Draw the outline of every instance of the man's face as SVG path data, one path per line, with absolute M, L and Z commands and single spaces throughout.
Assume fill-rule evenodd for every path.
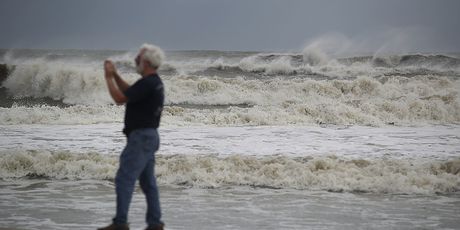
M 136 55 L 135 61 L 136 67 L 136 71 L 140 74 L 142 74 L 144 66 L 143 67 L 142 58 L 143 53 L 144 55 L 145 50 L 141 50 L 137 56 Z

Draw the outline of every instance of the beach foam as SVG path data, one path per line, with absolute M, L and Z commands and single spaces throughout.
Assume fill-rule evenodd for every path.
M 326 157 L 254 156 L 233 155 L 222 157 L 210 155 L 158 155 L 156 162 L 156 173 L 160 184 L 197 187 L 202 188 L 213 188 L 229 186 L 250 186 L 270 188 L 283 188 L 345 192 L 395 193 L 416 194 L 450 193 L 460 191 L 460 159 L 442 161 L 422 159 L 403 160 L 383 159 L 356 159 L 340 158 L 332 156 Z M 114 178 L 118 160 L 116 156 L 93 153 L 78 154 L 69 152 L 8 150 L 1 151 L 0 166 L 0 178 L 7 180 L 13 180 L 23 178 L 38 178 L 78 180 L 83 179 L 110 180 Z

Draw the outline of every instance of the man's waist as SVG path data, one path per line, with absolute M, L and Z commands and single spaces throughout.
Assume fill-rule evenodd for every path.
M 135 130 L 144 129 L 156 129 L 160 126 L 153 124 L 149 124 L 147 125 L 130 126 L 125 126 L 123 130 L 123 133 L 127 136 L 129 136 L 130 133 Z

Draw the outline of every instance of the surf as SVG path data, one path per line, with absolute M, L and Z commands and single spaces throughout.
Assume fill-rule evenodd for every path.
M 351 158 L 330 156 L 324 157 L 256 156 L 234 155 L 226 156 L 204 155 L 157 155 L 156 162 L 157 179 L 161 185 L 169 185 L 202 188 L 220 188 L 228 186 L 245 186 L 278 189 L 294 189 L 316 191 L 383 193 L 400 194 L 419 194 L 452 193 L 460 191 L 460 159 L 442 160 L 369 159 Z M 117 166 L 117 157 L 113 155 L 98 154 L 97 152 L 81 153 L 74 153 L 66 151 L 58 151 L 36 150 L 31 151 L 17 150 L 3 150 L 0 154 L 0 178 L 4 180 L 19 179 L 34 179 L 38 178 L 52 180 L 113 180 Z

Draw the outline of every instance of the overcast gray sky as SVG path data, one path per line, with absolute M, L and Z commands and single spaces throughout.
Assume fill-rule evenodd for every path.
M 261 0 L 142 0 L 135 1 L 107 0 L 36 0 L 0 0 L 0 17 L 1 23 L 0 48 L 72 48 L 95 49 L 134 49 L 144 42 L 150 42 L 161 46 L 168 50 L 234 50 L 299 51 L 308 43 L 324 37 L 334 37 L 352 43 L 352 47 L 370 51 L 380 49 L 384 46 L 396 49 L 406 49 L 410 51 L 430 51 L 451 52 L 460 51 L 460 1 L 456 0 Z

